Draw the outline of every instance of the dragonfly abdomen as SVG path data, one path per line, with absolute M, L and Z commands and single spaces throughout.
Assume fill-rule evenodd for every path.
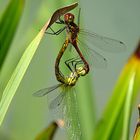
M 62 56 L 66 49 L 68 45 L 69 41 L 70 40 L 66 39 L 61 49 L 58 54 L 57 59 L 56 57 L 55 68 L 55 74 L 58 81 L 62 83 L 65 83 L 65 80 L 63 79 L 65 79 L 63 74 L 61 72 L 59 68 L 60 61 L 62 57 Z

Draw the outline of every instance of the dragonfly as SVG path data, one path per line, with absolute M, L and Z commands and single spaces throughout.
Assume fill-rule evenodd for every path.
M 62 75 L 60 71 L 60 73 L 62 76 L 64 81 L 62 82 L 64 83 L 60 82 L 56 85 L 46 88 L 44 88 L 38 91 L 33 94 L 34 96 L 41 97 L 46 95 L 57 89 L 60 89 L 60 91 L 57 97 L 53 100 L 52 101 L 49 106 L 50 109 L 54 109 L 61 104 L 62 101 L 66 94 L 67 91 L 68 93 L 77 82 L 80 76 L 84 76 L 86 72 L 83 65 L 83 61 L 78 57 L 74 57 L 76 58 L 72 58 L 65 61 L 66 66 L 69 68 L 70 72 L 71 73 L 67 76 Z
M 66 66 L 69 68 L 70 72 L 71 73 L 67 76 L 64 76 L 63 79 L 65 80 L 64 83 L 61 82 L 56 85 L 52 86 L 51 87 L 42 89 L 34 93 L 35 96 L 41 97 L 47 95 L 48 99 L 49 103 L 50 101 L 49 108 L 52 111 L 57 111 L 52 114 L 55 115 L 55 119 L 62 119 L 64 123 L 64 127 L 69 131 L 71 135 L 71 139 L 77 139 L 75 140 L 81 139 L 81 127 L 79 119 L 79 115 L 77 101 L 76 94 L 74 93 L 75 89 L 74 88 L 80 76 L 84 76 L 85 74 L 85 72 L 83 62 L 79 57 L 72 58 L 65 61 Z M 50 100 L 49 96 L 49 93 L 54 92 L 59 94 L 52 100 Z M 50 94 L 50 95 L 54 95 L 55 94 Z M 76 124 L 78 125 L 75 125 Z
M 63 55 L 65 51 L 70 45 L 74 47 L 84 64 L 84 66 L 83 68 L 85 72 L 85 75 L 88 74 L 91 65 L 101 67 L 105 67 L 107 64 L 107 60 L 100 54 L 92 48 L 89 47 L 89 44 L 103 50 L 111 52 L 119 52 L 124 51 L 126 47 L 124 43 L 121 41 L 107 37 L 99 35 L 93 32 L 91 32 L 87 30 L 81 29 L 79 25 L 80 13 L 80 9 L 79 11 L 78 20 L 78 24 L 75 23 L 75 18 L 74 14 L 70 13 L 65 13 L 63 21 L 60 16 L 59 19 L 59 20 L 55 23 L 64 25 L 65 26 L 57 31 L 54 31 L 51 26 L 49 27 L 51 31 L 52 32 L 45 32 L 52 35 L 58 35 L 64 31 L 66 31 L 66 38 L 62 47 L 60 50 L 56 59 L 55 66 L 55 73 L 56 77 L 59 82 L 63 83 L 66 81 L 62 78 L 64 78 L 60 73 L 59 64 Z M 86 39 L 84 41 L 83 43 L 82 39 Z

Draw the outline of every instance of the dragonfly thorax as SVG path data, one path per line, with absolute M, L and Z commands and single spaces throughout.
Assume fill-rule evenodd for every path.
M 72 23 L 67 24 L 66 33 L 67 31 L 67 36 L 68 36 L 71 43 L 75 40 L 76 40 L 79 32 L 79 28 L 75 23 L 71 22 Z
M 65 84 L 69 86 L 74 86 L 76 83 L 79 77 L 80 76 L 76 73 L 78 72 L 72 72 L 70 75 L 65 78 Z
M 69 38 L 70 42 L 74 42 L 72 41 L 75 40 L 77 37 L 78 32 L 79 34 L 79 28 L 74 22 L 74 15 L 70 13 L 68 13 L 64 15 L 64 21 L 66 25 L 66 31 Z

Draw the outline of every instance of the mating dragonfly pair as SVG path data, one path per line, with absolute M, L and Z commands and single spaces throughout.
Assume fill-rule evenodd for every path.
M 61 24 L 65 26 L 56 32 L 50 27 L 51 33 L 47 33 L 50 34 L 55 35 L 59 35 L 61 32 L 66 31 L 66 38 L 64 43 L 57 56 L 55 64 L 55 73 L 57 81 L 60 83 L 56 85 L 51 87 L 42 89 L 34 93 L 35 96 L 39 96 L 40 97 L 46 95 L 51 92 L 58 88 L 62 87 L 62 91 L 52 102 L 50 106 L 52 108 L 53 108 L 59 105 L 62 101 L 65 95 L 64 91 L 66 91 L 64 89 L 73 87 L 76 83 L 77 82 L 79 77 L 81 76 L 85 76 L 89 71 L 91 67 L 91 65 L 96 66 L 102 67 L 106 66 L 107 60 L 101 55 L 92 48 L 89 48 L 89 42 L 90 44 L 91 45 L 95 44 L 94 45 L 100 49 L 107 51 L 114 52 L 120 52 L 124 50 L 125 50 L 125 46 L 123 42 L 113 39 L 99 35 L 95 33 L 92 33 L 86 30 L 80 29 L 79 25 L 79 21 L 77 25 L 74 21 L 75 16 L 71 13 L 68 13 L 64 15 L 64 19 L 63 21 L 60 17 L 58 22 L 57 20 L 56 22 L 57 24 Z M 72 45 L 78 54 L 79 57 L 70 59 L 64 62 L 69 69 L 71 73 L 67 76 L 64 76 L 61 71 L 59 67 L 60 62 L 63 55 L 66 50 L 70 45 Z M 80 38 L 81 38 L 85 39 L 83 43 Z M 78 20 L 79 20 L 79 18 L 80 14 L 79 13 Z M 88 60 L 87 56 L 88 57 L 90 58 Z

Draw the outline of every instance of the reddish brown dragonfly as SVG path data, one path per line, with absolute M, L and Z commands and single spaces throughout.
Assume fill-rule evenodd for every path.
M 79 25 L 80 14 L 79 14 L 78 19 L 78 23 L 77 25 L 74 21 L 75 17 L 72 13 L 68 13 L 64 15 L 64 19 L 63 21 L 60 17 L 59 19 L 60 20 L 55 23 L 59 24 L 64 25 L 64 27 L 55 32 L 50 26 L 50 28 L 52 32 L 46 33 L 54 35 L 58 35 L 64 31 L 65 29 L 66 33 L 66 38 L 64 43 L 62 47 L 57 56 L 55 66 L 55 71 L 56 77 L 59 82 L 64 83 L 63 77 L 60 73 L 59 64 L 62 57 L 65 51 L 70 45 L 74 47 L 79 55 L 84 64 L 83 70 L 84 68 L 85 72 L 85 76 L 89 71 L 90 65 L 101 67 L 105 67 L 107 63 L 107 61 L 103 56 L 93 49 L 93 47 L 91 48 L 88 46 L 94 46 L 99 48 L 100 49 L 111 52 L 119 52 L 124 51 L 126 47 L 124 43 L 121 41 L 107 37 L 103 36 L 97 34 L 80 28 Z M 79 12 L 80 13 L 80 9 Z

